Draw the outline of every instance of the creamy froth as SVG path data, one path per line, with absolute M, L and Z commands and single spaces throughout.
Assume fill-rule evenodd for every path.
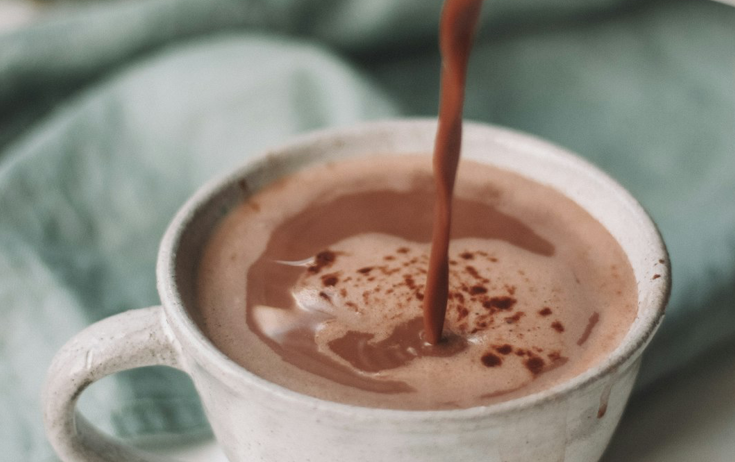
M 435 347 L 424 341 L 421 315 L 429 252 L 432 180 L 428 156 L 396 156 L 344 161 L 305 170 L 261 191 L 230 213 L 214 233 L 202 256 L 197 290 L 202 329 L 223 352 L 249 370 L 284 387 L 325 399 L 375 407 L 437 409 L 482 405 L 539 391 L 577 375 L 604 357 L 619 343 L 635 316 L 637 302 L 634 276 L 624 253 L 609 233 L 585 211 L 553 189 L 492 167 L 466 162 L 460 169 L 449 257 L 449 292 L 444 341 Z

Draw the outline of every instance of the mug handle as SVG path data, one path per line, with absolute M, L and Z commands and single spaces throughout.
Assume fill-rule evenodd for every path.
M 44 422 L 47 436 L 60 459 L 66 462 L 161 462 L 167 459 L 145 453 L 101 432 L 89 423 L 76 409 L 78 398 L 87 386 L 104 377 L 128 369 L 147 366 L 160 365 L 182 369 L 179 353 L 180 349 L 178 342 L 170 331 L 161 306 L 128 311 L 97 322 L 76 335 L 56 354 L 49 370 L 43 395 Z

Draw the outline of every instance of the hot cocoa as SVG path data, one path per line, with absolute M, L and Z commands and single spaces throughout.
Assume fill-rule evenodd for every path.
M 635 317 L 637 306 L 636 283 L 625 253 L 607 230 L 576 203 L 554 190 L 510 172 L 473 162 L 462 163 L 458 177 L 448 261 L 448 288 L 446 320 L 441 341 L 433 346 L 426 337 L 422 312 L 430 249 L 434 186 L 429 155 L 368 157 L 312 167 L 268 186 L 230 213 L 213 234 L 200 262 L 197 290 L 202 329 L 220 350 L 247 369 L 272 382 L 318 398 L 366 406 L 406 409 L 443 409 L 487 404 L 539 391 L 570 379 L 604 358 L 617 346 Z

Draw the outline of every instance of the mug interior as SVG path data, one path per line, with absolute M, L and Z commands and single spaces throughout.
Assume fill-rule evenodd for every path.
M 195 290 L 196 273 L 200 255 L 213 229 L 231 209 L 268 184 L 313 164 L 359 156 L 431 153 L 436 129 L 436 119 L 374 122 L 346 129 L 328 130 L 301 137 L 286 145 L 254 157 L 239 169 L 202 187 L 180 210 L 167 230 L 160 249 L 157 272 L 159 291 L 172 327 L 186 338 L 188 345 L 213 370 L 218 371 L 234 383 L 247 382 L 269 388 L 280 395 L 301 400 L 315 400 L 320 406 L 355 407 L 347 404 L 327 402 L 288 390 L 259 378 L 229 359 L 214 346 L 199 329 Z M 506 169 L 553 188 L 575 201 L 610 231 L 625 252 L 633 268 L 638 290 L 638 313 L 626 336 L 614 351 L 598 364 L 566 382 L 534 394 L 483 407 L 482 412 L 502 412 L 553 398 L 583 386 L 638 356 L 649 341 L 661 321 L 670 290 L 670 270 L 667 252 L 656 226 L 635 199 L 613 179 L 586 161 L 546 142 L 524 134 L 482 124 L 464 123 L 463 158 Z M 461 413 L 468 410 L 426 411 L 396 411 L 372 408 L 370 412 Z

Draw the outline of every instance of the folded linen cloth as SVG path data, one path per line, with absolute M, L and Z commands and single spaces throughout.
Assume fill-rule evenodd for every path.
M 154 275 L 155 251 L 166 224 L 185 199 L 204 181 L 244 161 L 247 156 L 306 130 L 386 117 L 436 114 L 439 65 L 435 31 L 441 2 L 420 0 L 330 1 L 145 0 L 107 3 L 58 14 L 0 38 L 0 417 L 0 448 L 6 461 L 56 460 L 43 436 L 39 402 L 41 385 L 53 353 L 83 326 L 118 312 L 158 303 Z M 497 0 L 489 3 L 470 70 L 467 117 L 521 129 L 552 140 L 585 155 L 621 181 L 653 213 L 669 246 L 674 269 L 674 291 L 666 320 L 648 355 L 641 379 L 642 386 L 668 375 L 722 342 L 735 338 L 735 8 L 696 1 L 644 2 L 557 0 L 552 2 Z M 122 436 L 206 431 L 206 421 L 190 382 L 181 373 L 161 368 L 145 368 L 121 374 L 92 386 L 82 397 L 81 410 L 103 429 Z

